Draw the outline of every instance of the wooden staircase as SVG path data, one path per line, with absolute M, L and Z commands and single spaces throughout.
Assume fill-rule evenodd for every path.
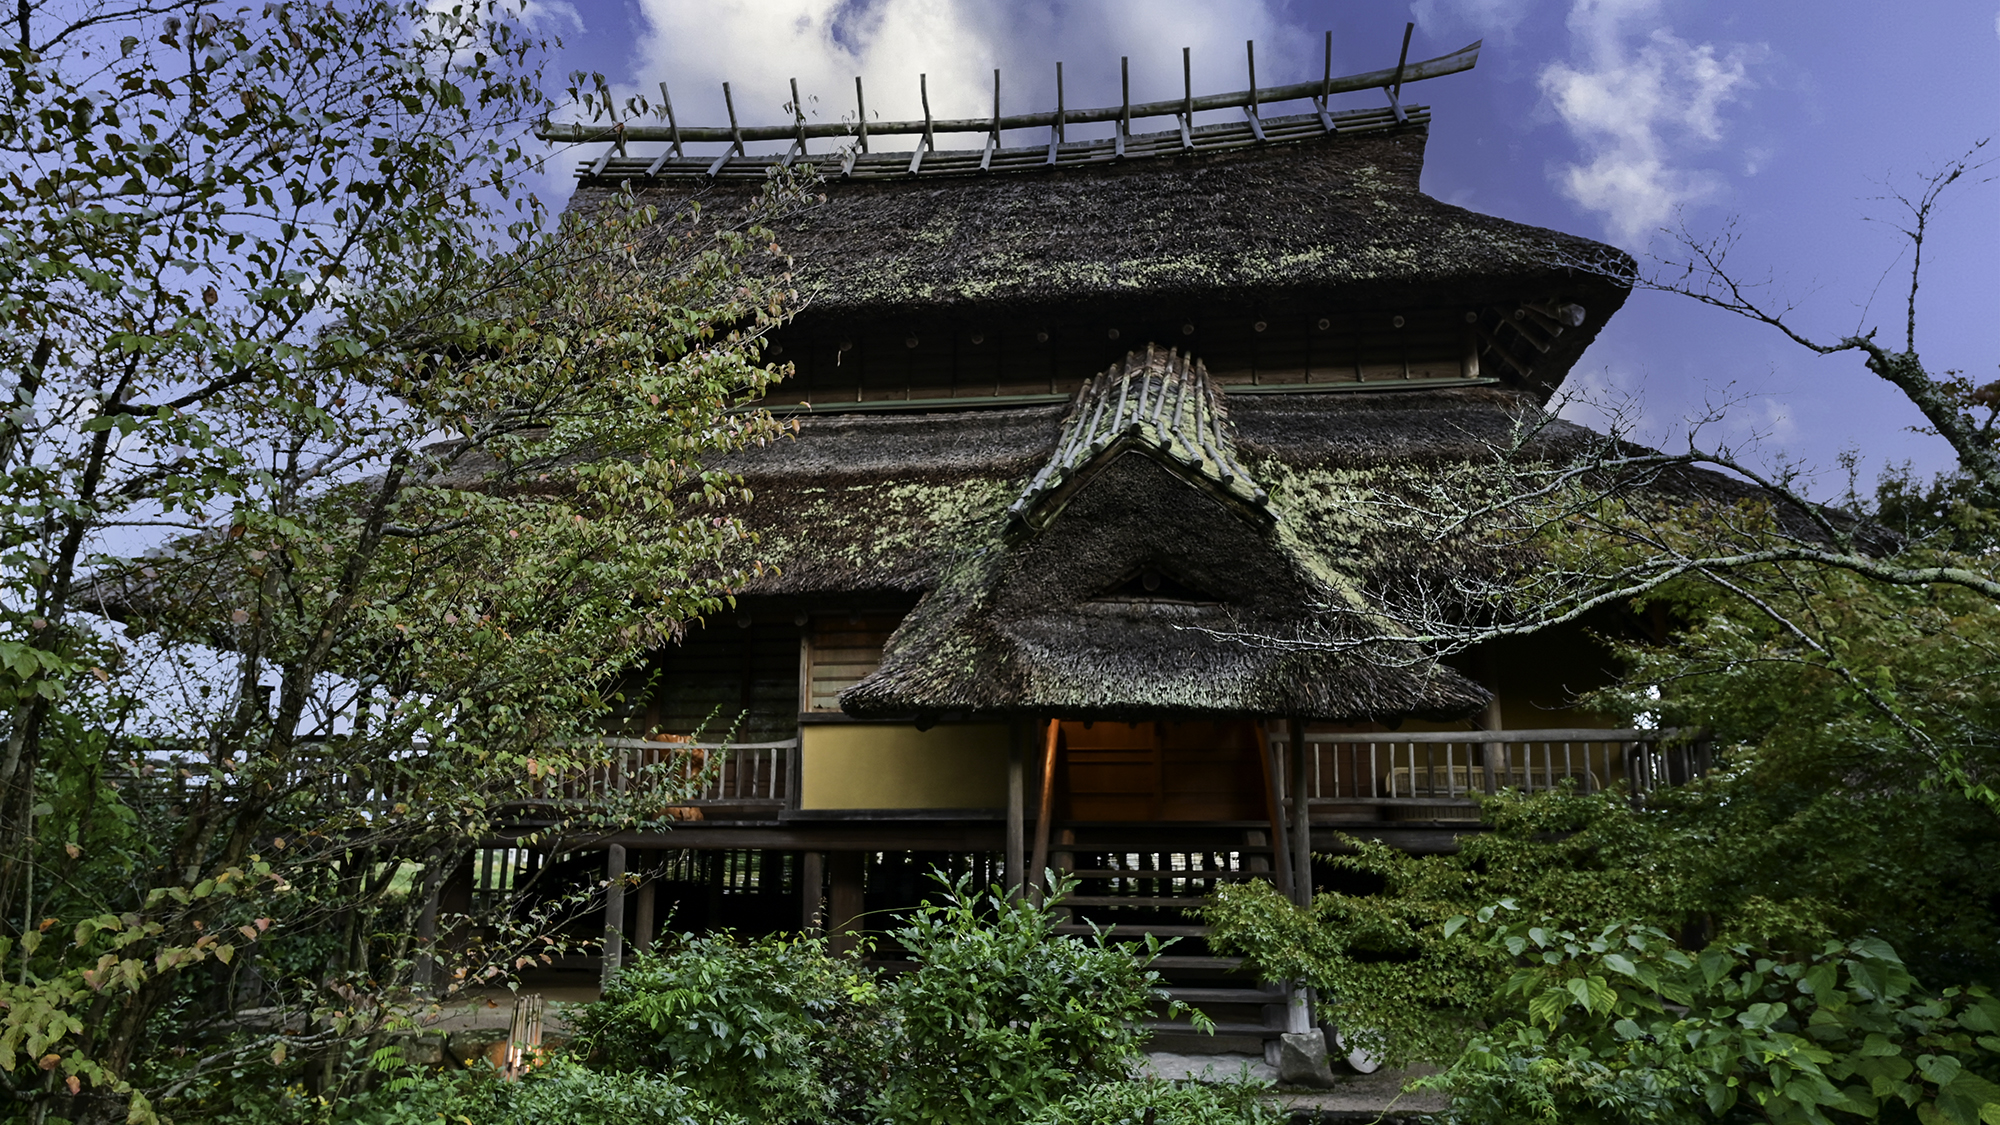
M 1170 1020 L 1163 1013 L 1151 1023 L 1156 1048 L 1202 1053 L 1229 1050 L 1256 1054 L 1285 1031 L 1288 994 L 1282 986 L 1246 977 L 1242 958 L 1217 954 L 1206 943 L 1209 930 L 1197 914 L 1221 883 L 1271 877 L 1271 853 L 1267 825 L 1242 823 L 1186 824 L 1098 822 L 1066 824 L 1056 831 L 1049 866 L 1077 882 L 1072 893 L 1058 904 L 1066 917 L 1058 932 L 1085 936 L 1102 931 L 1109 940 L 1142 940 L 1149 935 L 1171 944 L 1152 964 L 1166 979 L 1169 997 L 1204 1013 L 1216 1025 L 1213 1037 L 1197 1033 L 1186 1014 Z

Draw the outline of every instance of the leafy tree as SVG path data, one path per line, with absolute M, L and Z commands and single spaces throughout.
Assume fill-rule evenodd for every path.
M 1446 652 L 1566 624 L 1593 625 L 1644 602 L 1735 603 L 1727 618 L 1761 636 L 1783 636 L 1784 659 L 1810 662 L 1874 717 L 1848 726 L 1872 753 L 1924 764 L 1925 776 L 1952 784 L 2000 812 L 2000 748 L 1983 701 L 1966 713 L 1936 706 L 1939 694 L 1886 686 L 1884 665 L 1867 660 L 1872 647 L 1842 630 L 1866 627 L 1838 607 L 1915 606 L 1902 641 L 1935 658 L 1967 632 L 1992 638 L 1991 617 L 2000 604 L 2000 384 L 1928 367 L 1920 351 L 1919 302 L 1925 251 L 1949 191 L 1989 181 L 1983 143 L 1886 200 L 1911 249 L 1910 273 L 1892 340 L 1872 327 L 1825 334 L 1803 326 L 1801 312 L 1734 267 L 1735 227 L 1712 239 L 1677 231 L 1678 253 L 1635 275 L 1622 260 L 1612 268 L 1620 282 L 1676 293 L 1767 326 L 1820 357 L 1853 357 L 1907 399 L 1951 455 L 1956 467 L 1929 483 L 1892 471 L 1867 498 L 1851 484 L 1843 503 L 1812 495 L 1799 465 L 1760 466 L 1738 450 L 1706 443 L 1705 432 L 1727 408 L 1690 422 L 1683 448 L 1654 450 L 1633 443 L 1626 421 L 1615 412 L 1608 433 L 1597 436 L 1559 421 L 1554 410 L 1528 410 L 1486 464 L 1414 485 L 1411 495 L 1378 498 L 1378 515 L 1432 559 L 1465 560 L 1376 593 L 1386 629 L 1372 615 L 1350 640 L 1325 642 L 1385 660 L 1412 641 Z M 1969 652 L 1938 686 L 1946 694 L 1968 686 L 1959 673 L 1979 658 Z M 1718 644 L 1709 656 L 1760 659 L 1737 645 Z M 1567 269 L 1603 271 L 1603 262 L 1562 261 Z M 1989 640 L 1972 646 L 1991 660 Z
M 504 808 L 539 801 L 564 831 L 592 827 L 549 796 L 591 769 L 613 670 L 725 603 L 744 559 L 735 480 L 702 467 L 710 455 L 780 436 L 775 422 L 745 405 L 782 373 L 759 362 L 762 334 L 791 300 L 782 273 L 744 265 L 777 249 L 756 222 L 719 231 L 624 203 L 554 225 L 518 181 L 533 166 L 516 138 L 546 110 L 536 37 L 495 3 L 439 7 L 399 0 L 218 10 L 196 1 L 124 4 L 25 2 L 0 59 L 0 364 L 13 378 L 0 428 L 0 928 L 0 1085 L 30 1119 L 145 1120 L 255 1059 L 338 1092 L 341 1051 L 389 1019 L 381 999 L 415 970 L 436 991 L 506 975 L 544 924 L 519 917 L 484 946 L 439 944 L 433 893 Z M 685 778 L 667 768 L 599 823 L 656 816 Z M 762 214 L 798 205 L 796 186 L 779 183 Z M 278 1009 L 259 1032 L 237 1018 L 243 1007 Z

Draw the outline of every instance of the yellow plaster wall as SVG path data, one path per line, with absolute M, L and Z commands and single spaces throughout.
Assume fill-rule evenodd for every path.
M 801 728 L 800 808 L 805 809 L 933 809 L 1003 808 L 1007 805 L 1006 771 L 1011 732 L 1006 724 L 941 725 L 922 731 L 908 724 L 842 724 L 807 724 Z

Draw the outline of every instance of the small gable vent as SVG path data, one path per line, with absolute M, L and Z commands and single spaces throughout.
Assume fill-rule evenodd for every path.
M 1100 602 L 1205 605 L 1221 604 L 1225 599 L 1191 587 L 1177 580 L 1159 569 L 1147 568 L 1136 573 L 1092 599 Z

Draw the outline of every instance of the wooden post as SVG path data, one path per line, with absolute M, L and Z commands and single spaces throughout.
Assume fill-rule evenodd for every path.
M 1271 829 L 1270 843 L 1276 885 L 1289 896 L 1293 886 L 1288 840 L 1285 830 L 1277 763 L 1273 759 L 1273 752 L 1264 726 L 1260 723 L 1257 729 L 1260 742 L 1259 759 L 1263 767 L 1267 816 Z
M 830 950 L 837 955 L 851 952 L 857 947 L 862 931 L 862 916 L 865 912 L 864 883 L 866 853 L 850 851 L 830 852 L 828 858 L 831 887 L 828 929 Z
M 438 967 L 435 949 L 441 890 L 444 877 L 441 858 L 426 871 L 424 879 L 424 903 L 418 919 L 415 937 L 416 956 L 413 971 L 413 986 L 418 995 L 429 995 L 433 990 Z
M 865 154 L 868 150 L 868 132 L 862 78 L 859 74 L 855 78 L 857 101 L 857 115 L 859 150 Z
M 1025 892 L 1028 882 L 1025 867 L 1025 791 L 1023 733 L 1021 725 L 1017 722 L 1011 728 L 1007 772 L 1008 799 L 1004 858 L 1007 882 L 1017 896 Z
M 622 845 L 612 844 L 607 850 L 607 894 L 605 906 L 601 967 L 601 986 L 610 984 L 621 968 L 623 948 L 624 899 L 626 867 L 626 850 Z
M 1051 854 L 1049 866 L 1058 876 L 1072 871 L 1076 868 L 1075 853 L 1069 849 L 1076 844 L 1076 832 L 1070 828 L 1063 828 L 1054 833 L 1056 850 Z M 1072 912 L 1068 906 L 1058 907 L 1054 913 L 1061 920 L 1067 922 L 1072 918 Z M 1049 885 L 1052 892 L 1055 888 L 1056 882 L 1052 879 Z
M 1482 650 L 1477 653 L 1477 675 L 1491 695 L 1480 715 L 1479 724 L 1484 731 L 1499 731 L 1505 729 L 1501 703 L 1497 667 L 1490 651 Z M 1510 772 L 1508 752 L 1504 743 L 1487 742 L 1482 744 L 1483 791 L 1490 795 L 1497 792 Z
M 1310 793 L 1309 776 L 1309 748 L 1305 738 L 1304 722 L 1293 716 L 1287 723 L 1291 753 L 1291 823 L 1293 899 L 1300 906 L 1310 906 L 1313 895 L 1309 806 Z
M 1287 982 L 1287 994 L 1286 1029 L 1288 1033 L 1300 1034 L 1310 1031 L 1312 1026 L 1310 994 L 1308 988 L 1299 981 Z
M 822 932 L 823 914 L 825 903 L 825 852 L 808 852 L 803 855 L 801 867 L 801 930 L 809 936 Z
M 634 926 L 634 948 L 640 951 L 650 951 L 653 947 L 655 935 L 656 915 L 657 879 L 649 875 L 637 890 Z M 660 854 L 654 851 L 653 856 Z
M 1058 720 L 1050 719 L 1047 723 L 1040 792 L 1039 810 L 1032 858 L 1027 874 L 1032 900 L 1038 903 L 1044 899 L 1044 874 L 1048 860 L 1050 833 L 1053 816 L 1054 790 L 1060 725 Z

